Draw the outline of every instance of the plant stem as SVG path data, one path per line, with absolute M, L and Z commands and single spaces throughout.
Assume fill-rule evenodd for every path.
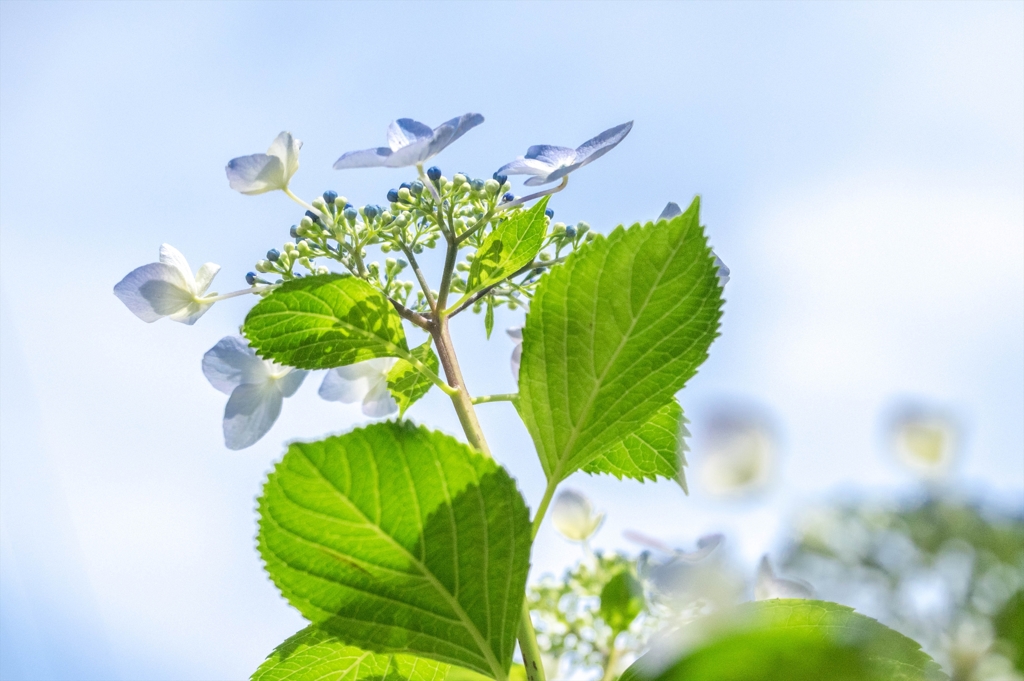
M 474 405 L 492 402 L 503 401 L 514 401 L 518 398 L 518 393 L 511 393 L 507 394 L 496 394 L 476 397 L 471 399 Z
M 612 648 L 607 660 L 605 669 L 601 681 L 613 681 L 615 678 L 615 668 L 618 664 L 621 651 L 615 644 L 615 640 L 617 637 L 617 631 L 614 637 L 613 635 L 611 644 Z
M 541 524 L 557 487 L 558 482 L 552 482 L 557 479 L 550 476 L 546 490 L 534 517 L 532 525 L 532 537 L 535 538 Z
M 519 630 L 517 635 L 528 681 L 545 681 L 545 671 L 543 667 L 541 652 L 537 643 L 535 631 L 533 626 L 528 602 L 524 598 L 522 609 L 522 613 Z

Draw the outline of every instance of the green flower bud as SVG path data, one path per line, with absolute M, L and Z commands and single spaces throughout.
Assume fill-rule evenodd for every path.
M 498 182 L 492 179 L 486 181 L 484 185 L 485 190 L 488 194 L 493 196 L 498 194 L 501 188 Z
M 403 188 L 398 191 L 400 201 L 407 203 L 411 203 L 412 199 L 412 196 L 408 188 Z
M 466 183 L 468 178 L 462 173 L 458 173 L 452 178 L 453 185 L 457 188 Z
M 259 260 L 255 265 L 255 269 L 261 273 L 266 273 L 272 271 L 268 267 L 268 262 L 265 260 Z
M 312 219 L 305 215 L 301 220 L 299 224 L 298 229 L 303 230 L 308 230 L 313 224 Z
M 383 242 L 380 247 L 382 251 L 382 252 L 386 253 L 391 251 L 392 249 L 392 245 L 386 242 Z
M 589 224 L 583 221 L 577 222 L 577 229 L 580 234 L 586 234 L 590 229 Z
M 300 255 L 304 257 L 308 257 L 313 254 L 307 241 L 302 240 L 297 243 L 297 250 Z
M 308 257 L 300 257 L 297 262 L 304 267 L 310 270 L 314 269 L 313 268 L 312 264 Z
M 327 213 L 327 207 L 325 202 L 322 198 L 318 197 L 312 201 L 312 206 L 316 209 L 322 213 Z
M 335 198 L 334 203 L 336 209 L 343 209 L 348 203 L 347 198 L 339 196 L 339 197 Z
M 319 266 L 316 270 L 316 274 L 319 275 L 325 275 L 329 273 L 330 271 L 328 267 L 324 266 Z
M 389 271 L 395 268 L 397 264 L 396 259 L 392 258 L 387 258 L 385 262 L 386 268 Z

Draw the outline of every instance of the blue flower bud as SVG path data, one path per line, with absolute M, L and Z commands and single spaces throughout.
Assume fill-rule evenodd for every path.
M 392 203 L 396 203 L 399 201 L 399 197 L 398 190 L 394 189 L 388 190 L 387 197 L 388 201 Z
M 516 196 L 510 192 L 508 192 L 503 195 L 502 200 L 505 202 L 510 202 L 514 200 Z
M 550 219 L 552 219 L 555 212 L 551 209 L 546 209 L 545 211 L 545 215 Z
M 307 210 L 304 215 L 308 217 L 314 222 L 319 222 L 320 220 L 320 216 L 315 213 L 311 211 Z
M 499 183 L 499 186 L 503 186 L 507 180 L 507 175 L 502 175 L 497 172 L 495 172 L 492 176 L 493 179 Z
M 257 278 L 256 273 L 252 272 L 248 272 L 245 276 L 246 281 L 250 286 L 255 285 Z
M 293 225 L 290 229 L 289 233 L 292 238 L 297 238 L 300 236 L 298 231 L 298 227 L 297 225 Z
M 276 249 L 271 249 L 266 253 L 266 258 L 272 262 L 277 262 L 280 256 L 280 252 Z
M 431 166 L 427 171 L 427 175 L 430 180 L 434 182 L 438 181 L 442 175 L 442 171 L 436 166 Z
M 365 216 L 369 219 L 373 219 L 380 213 L 377 207 L 373 205 L 366 205 L 363 210 Z
M 350 221 L 354 221 L 358 215 L 358 210 L 350 204 L 346 206 L 343 212 L 344 218 Z
M 473 179 L 470 183 L 472 190 L 478 192 L 483 191 L 485 183 L 482 179 Z
M 400 184 L 399 188 L 402 189 L 402 188 L 409 189 L 411 188 L 411 183 L 407 182 L 404 182 Z
M 409 190 L 412 194 L 417 196 L 421 194 L 425 188 L 422 182 L 418 180 L 413 182 L 408 186 Z
M 571 239 L 575 237 L 577 232 L 576 228 L 571 225 L 566 227 L 565 232 L 566 236 Z
M 333 204 L 334 200 L 338 197 L 338 193 L 332 190 L 328 190 L 323 193 L 323 199 L 328 205 Z

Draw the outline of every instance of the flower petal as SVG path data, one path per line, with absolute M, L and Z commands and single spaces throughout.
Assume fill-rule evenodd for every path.
M 484 122 L 484 117 L 477 113 L 468 113 L 447 121 L 434 129 L 428 157 L 433 157 L 473 128 Z
M 678 204 L 670 201 L 665 207 L 657 219 L 658 221 L 667 220 L 682 214 L 682 211 Z
M 719 256 L 712 250 L 711 253 L 714 258 L 720 285 L 724 287 L 729 281 L 731 272 L 727 265 L 723 262 Z
M 277 384 L 284 398 L 291 397 L 296 392 L 303 382 L 309 372 L 304 370 L 292 369 L 289 373 L 277 379 Z
M 552 171 L 552 167 L 543 161 L 521 157 L 506 164 L 497 170 L 497 174 L 510 175 L 527 175 L 546 176 Z
M 724 540 L 724 535 L 720 534 L 704 535 L 698 539 L 696 551 L 689 552 L 681 551 L 676 552 L 675 557 L 686 562 L 695 563 L 704 559 L 714 551 Z
M 231 189 L 247 195 L 254 195 L 285 188 L 287 184 L 285 173 L 285 163 L 279 156 L 267 154 L 254 154 L 249 156 L 239 157 L 231 160 L 225 168 Z
M 343 376 L 339 370 L 347 367 L 333 368 L 326 374 L 318 392 L 322 399 L 330 401 L 337 401 L 348 404 L 361 402 L 369 390 L 369 379 L 364 376 L 349 378 Z
M 362 412 L 367 416 L 371 418 L 383 418 L 398 411 L 398 406 L 390 392 L 387 385 L 386 378 L 374 382 L 370 381 L 370 387 L 362 403 Z
M 165 263 L 152 263 L 137 268 L 124 277 L 114 288 L 114 294 L 137 316 L 144 321 L 153 322 L 162 317 L 179 312 L 193 302 L 193 296 L 179 269 Z
M 573 541 L 585 541 L 595 532 L 603 521 L 605 514 L 594 514 L 591 502 L 583 495 L 571 489 L 566 489 L 559 493 L 551 507 L 551 513 L 552 521 L 556 529 L 567 538 Z
M 274 381 L 260 383 L 239 385 L 232 392 L 225 409 L 223 424 L 225 444 L 229 449 L 239 450 L 253 445 L 268 432 L 280 414 L 283 398 L 281 392 Z
M 395 168 L 412 166 L 423 162 L 429 159 L 432 155 L 430 151 L 432 139 L 426 138 L 412 143 L 394 152 L 385 162 L 385 166 Z
M 212 283 L 213 280 L 221 268 L 218 264 L 212 263 L 203 263 L 195 277 L 196 294 L 201 295 L 205 293 Z
M 376 167 L 382 167 L 386 165 L 389 158 L 393 153 L 391 149 L 387 147 L 380 147 L 376 148 L 347 152 L 340 157 L 333 165 L 334 169 L 343 169 Z
M 172 266 L 179 271 L 184 281 L 188 283 L 189 290 L 195 292 L 195 280 L 191 268 L 183 254 L 175 248 L 169 244 L 165 243 L 161 245 L 159 255 L 159 262 Z
M 579 146 L 576 150 L 577 160 L 580 166 L 585 165 L 601 157 L 620 143 L 628 135 L 634 122 L 630 121 L 607 130 L 603 132 Z
M 256 356 L 255 352 L 244 339 L 238 336 L 228 336 L 223 338 L 212 348 L 204 354 L 202 362 L 203 373 L 215 389 L 229 395 L 236 387 L 244 383 L 252 384 L 263 383 L 268 380 L 269 374 L 265 362 Z
M 267 154 L 278 158 L 282 161 L 283 167 L 283 182 L 286 187 L 299 167 L 299 154 L 302 144 L 300 140 L 294 138 L 290 132 L 284 131 L 279 134 L 269 148 Z
M 762 600 L 782 598 L 808 599 L 813 597 L 813 587 L 802 580 L 791 579 L 776 577 L 767 556 L 763 556 L 759 564 L 754 592 L 755 600 Z
M 182 309 L 167 316 L 170 320 L 190 325 L 192 325 L 212 307 L 214 301 L 207 302 L 194 299 Z
M 522 343 L 518 343 L 514 348 L 511 356 L 510 363 L 512 374 L 515 380 L 518 381 L 522 354 Z
M 577 158 L 577 151 L 570 148 L 551 145 L 535 145 L 530 147 L 524 157 L 526 160 L 536 160 L 550 166 L 552 170 L 562 167 L 568 166 L 576 162 Z
M 402 118 L 394 121 L 389 125 L 387 132 L 387 139 L 390 149 L 394 152 L 413 143 L 423 140 L 430 141 L 434 134 L 433 130 L 427 125 L 409 118 Z

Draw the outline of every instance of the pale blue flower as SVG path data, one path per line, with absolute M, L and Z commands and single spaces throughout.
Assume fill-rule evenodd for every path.
M 332 369 L 326 374 L 318 393 L 324 400 L 341 402 L 347 404 L 360 403 L 363 414 L 372 418 L 382 418 L 398 411 L 398 405 L 389 391 L 387 379 L 390 371 L 398 360 L 394 358 L 375 358 L 353 364 Z
M 299 153 L 302 143 L 288 132 L 281 132 L 265 154 L 255 154 L 232 159 L 225 168 L 231 188 L 244 194 L 254 195 L 276 190 L 286 191 L 292 177 L 299 167 Z
M 604 521 L 605 513 L 596 513 L 589 499 L 579 492 L 570 489 L 564 489 L 556 496 L 551 509 L 552 522 L 556 530 L 566 538 L 572 541 L 585 542 L 597 531 Z
M 236 336 L 229 336 L 222 339 L 203 356 L 202 371 L 214 388 L 230 396 L 225 409 L 223 424 L 225 444 L 231 450 L 244 449 L 254 444 L 268 432 L 279 416 L 284 398 L 292 396 L 301 385 L 308 372 L 280 365 L 272 361 L 259 358 L 245 340 Z
M 713 250 L 711 252 L 715 259 L 715 263 L 720 284 L 723 288 L 727 284 L 730 279 L 731 271 Z M 668 220 L 682 214 L 682 211 L 678 204 L 670 201 L 659 216 L 657 220 Z
M 755 600 L 784 599 L 811 599 L 814 595 L 814 588 L 806 581 L 794 578 L 784 578 L 776 576 L 768 556 L 764 555 L 759 564 L 754 591 Z
M 387 131 L 388 146 L 349 152 L 342 155 L 335 163 L 333 167 L 339 169 L 374 167 L 389 167 L 394 168 L 412 166 L 421 164 L 436 155 L 471 129 L 484 122 L 484 116 L 474 113 L 469 113 L 454 118 L 433 129 L 423 123 L 407 118 L 398 119 L 390 124 Z
M 614 148 L 630 132 L 632 125 L 631 121 L 606 130 L 574 149 L 549 145 L 535 145 L 530 147 L 525 155 L 501 167 L 496 174 L 501 175 L 533 175 L 523 183 L 530 186 L 547 184 L 561 179 L 573 171 L 596 160 Z
M 205 263 L 194 276 L 186 259 L 177 249 L 165 243 L 160 247 L 159 262 L 147 264 L 135 269 L 114 286 L 114 294 L 138 317 L 149 324 L 164 317 L 190 325 L 195 323 L 219 297 L 205 294 L 220 269 L 220 265 Z

